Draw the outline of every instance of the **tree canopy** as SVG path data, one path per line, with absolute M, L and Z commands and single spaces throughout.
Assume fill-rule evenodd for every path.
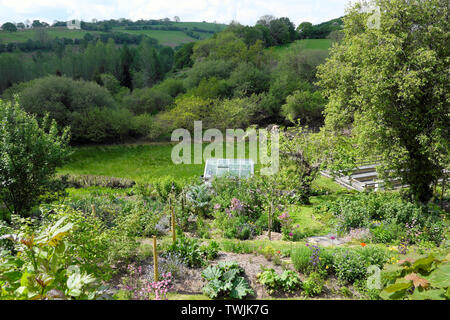
M 399 178 L 405 184 L 410 185 L 410 193 L 413 199 L 426 203 L 432 196 L 431 184 L 443 176 L 443 169 L 449 166 L 450 121 L 449 116 L 449 42 L 448 3 L 442 0 L 413 1 L 399 0 L 377 0 L 376 4 L 380 9 L 381 16 L 379 28 L 373 27 L 367 23 L 370 13 L 363 13 L 359 4 L 352 7 L 344 19 L 344 37 L 341 43 L 333 45 L 330 57 L 325 64 L 319 67 L 319 83 L 329 101 L 325 110 L 326 117 L 323 132 L 328 136 L 342 136 L 354 148 L 355 156 L 377 155 L 382 158 L 383 164 L 378 170 L 384 178 Z

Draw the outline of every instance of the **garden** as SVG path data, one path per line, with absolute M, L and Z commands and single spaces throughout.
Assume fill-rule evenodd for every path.
M 260 20 L 255 27 L 233 25 L 211 38 L 180 47 L 175 54 L 176 69 L 170 61 L 155 75 L 153 67 L 174 53 L 147 41 L 134 48 L 116 48 L 114 42 L 90 44 L 78 52 L 64 51 L 57 59 L 79 57 L 70 61 L 91 61 L 95 57 L 111 56 L 110 65 L 123 79 L 84 66 L 89 75 L 52 70 L 53 75 L 24 82 L 9 82 L 0 102 L 0 300 L 320 300 L 450 300 L 449 156 L 448 65 L 448 7 L 438 0 L 419 2 L 378 0 L 384 15 L 379 29 L 366 27 L 367 15 L 357 6 L 348 9 L 342 26 L 333 21 L 333 37 L 317 42 L 295 42 L 321 29 L 306 22 L 297 31 L 287 18 Z M 266 174 L 259 149 L 254 172 L 244 178 L 229 174 L 215 175 L 206 182 L 203 175 L 206 159 L 200 164 L 175 164 L 172 160 L 174 144 L 166 141 L 174 128 L 190 129 L 201 119 L 205 129 L 267 129 L 266 144 L 270 157 L 279 154 L 279 169 Z M 338 185 L 336 177 L 349 175 L 362 161 L 377 158 L 377 188 L 358 191 Z M 304 51 L 305 43 L 320 45 L 324 52 Z M 212 150 L 208 144 L 192 144 L 190 150 Z M 246 159 L 250 159 L 250 144 L 244 138 Z M 215 149 L 214 158 L 224 158 Z M 275 51 L 273 44 L 283 45 Z

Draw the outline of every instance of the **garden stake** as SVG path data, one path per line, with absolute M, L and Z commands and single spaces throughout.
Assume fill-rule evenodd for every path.
M 171 213 L 172 231 L 173 243 L 177 242 L 176 241 L 175 219 L 174 208 L 175 207 L 171 206 Z
M 271 240 L 271 236 L 272 220 L 273 203 L 273 201 L 271 201 L 270 212 L 269 210 L 269 215 L 268 220 L 269 218 L 268 225 L 268 235 L 270 242 Z
M 154 266 L 154 281 L 158 281 L 159 276 L 158 275 L 158 264 L 157 247 L 157 240 L 156 236 L 153 236 L 153 248 Z

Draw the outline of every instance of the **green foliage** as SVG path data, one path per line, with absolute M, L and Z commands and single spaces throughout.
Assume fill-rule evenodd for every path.
M 190 206 L 191 206 L 195 214 L 204 217 L 208 214 L 210 209 L 211 193 L 207 185 L 205 183 L 200 185 L 194 185 L 189 188 L 186 194 L 186 197 Z
M 66 249 L 68 244 L 64 239 L 73 227 L 73 223 L 64 223 L 66 219 L 62 218 L 55 223 L 38 231 L 37 234 L 29 235 L 22 233 L 3 236 L 15 242 L 18 254 L 14 256 L 8 255 L 0 255 L 0 297 L 4 299 L 94 299 L 101 292 L 97 291 L 96 279 L 81 269 L 75 264 L 76 260 L 66 260 Z
M 355 228 L 371 228 L 374 241 L 386 243 L 407 234 L 409 243 L 417 243 L 422 240 L 435 242 L 436 246 L 440 244 L 444 238 L 446 221 L 444 214 L 430 204 L 429 206 L 417 205 L 403 201 L 396 194 L 386 193 L 373 193 L 369 194 L 361 194 L 325 204 L 326 210 L 332 212 L 337 219 L 337 230 L 343 234 Z M 373 223 L 374 220 L 379 222 Z
M 311 251 L 309 247 L 304 246 L 300 246 L 292 250 L 291 255 L 291 259 L 296 270 L 297 270 L 302 273 L 306 273 L 309 269 L 310 263 Z
M 224 261 L 215 266 L 210 266 L 203 270 L 202 277 L 209 282 L 203 287 L 203 292 L 212 299 L 216 299 L 222 297 L 229 297 L 235 299 L 242 299 L 249 295 L 254 295 L 253 291 L 246 280 L 242 277 L 243 269 L 236 262 L 230 261 Z
M 180 183 L 173 179 L 169 177 L 164 177 L 166 178 L 161 178 L 156 181 L 155 180 L 154 186 L 156 191 L 158 195 L 163 201 L 167 201 L 170 196 L 170 195 L 177 196 L 181 193 L 182 189 Z
M 197 239 L 184 237 L 178 237 L 175 243 L 170 246 L 167 251 L 169 253 L 174 253 L 183 258 L 185 264 L 190 267 L 194 268 L 203 266 L 208 262 L 206 261 L 216 258 L 218 253 L 218 245 L 213 241 L 208 245 L 201 245 Z
M 443 259 L 439 259 L 431 255 L 426 255 L 416 260 L 408 259 L 402 260 L 397 264 L 385 270 L 382 275 L 385 282 L 385 286 L 380 295 L 381 298 L 387 300 L 407 299 L 418 300 L 446 300 L 450 299 L 449 289 L 450 285 L 449 277 L 450 271 L 450 265 L 448 259 L 448 255 Z
M 29 115 L 21 109 L 17 102 L 13 104 L 0 99 L 0 119 L 1 123 L 0 134 L 0 156 L 2 160 L 0 164 L 0 198 L 11 214 L 27 215 L 32 207 L 39 201 L 39 197 L 49 191 L 53 177 L 57 167 L 62 165 L 66 161 L 69 154 L 68 140 L 69 134 L 66 128 L 61 135 L 54 121 L 50 122 L 46 116 L 40 125 L 35 117 Z
M 185 68 L 186 67 L 191 67 L 193 64 L 191 57 L 193 53 L 193 47 L 195 43 L 194 42 L 190 42 L 185 44 L 175 52 L 174 61 L 174 69 L 176 70 L 180 70 Z
M 367 278 L 367 268 L 372 265 L 374 265 L 382 269 L 384 265 L 388 260 L 388 255 L 384 250 L 377 247 L 365 247 L 361 249 L 337 249 L 333 254 L 333 267 L 339 280 L 351 283 L 355 282 L 357 280 L 361 280 Z
M 370 15 L 360 10 L 361 4 L 354 4 L 344 19 L 344 39 L 332 48 L 330 57 L 325 64 L 319 67 L 319 83 L 329 101 L 325 109 L 326 118 L 324 131 L 329 136 L 346 136 L 350 127 L 352 146 L 360 157 L 381 156 L 382 164 L 377 170 L 385 181 L 398 177 L 404 185 L 409 185 L 411 200 L 427 203 L 432 197 L 432 183 L 443 177 L 443 170 L 448 168 L 449 159 L 448 118 L 448 97 L 446 93 L 448 84 L 448 40 L 446 36 L 448 29 L 448 5 L 440 0 L 414 2 L 399 0 L 377 0 L 376 4 L 382 13 L 379 28 L 371 28 L 367 22 Z M 339 146 L 333 143 L 334 153 L 340 153 Z
M 290 270 L 286 270 L 280 275 L 277 274 L 274 269 L 264 269 L 264 271 L 258 274 L 257 277 L 258 281 L 265 287 L 267 292 L 270 294 L 280 291 L 290 293 L 294 292 L 301 287 L 301 281 L 299 275 L 295 272 Z
M 286 102 L 282 107 L 282 113 L 286 118 L 288 120 L 295 123 L 296 120 L 299 119 L 304 123 L 316 123 L 321 122 L 322 118 L 322 112 L 324 108 L 326 102 L 322 95 L 320 91 L 311 92 L 309 91 L 299 91 L 297 90 L 291 95 L 287 97 Z
M 304 295 L 312 297 L 315 296 L 319 295 L 322 293 L 324 285 L 324 280 L 322 276 L 318 273 L 316 272 L 312 272 L 308 277 L 302 284 L 302 287 Z
M 10 32 L 15 32 L 17 31 L 17 27 L 12 23 L 11 22 L 7 22 L 5 23 L 1 26 L 2 28 L 2 30 Z

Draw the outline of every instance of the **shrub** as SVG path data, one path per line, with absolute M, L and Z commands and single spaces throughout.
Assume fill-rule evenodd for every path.
M 339 249 L 334 252 L 334 263 L 333 267 L 339 280 L 345 281 L 349 283 L 353 283 L 357 280 L 365 279 L 367 275 L 367 268 L 372 265 L 378 266 L 381 270 L 388 260 L 388 256 L 385 250 L 377 247 L 365 247 L 361 249 Z
M 235 262 L 231 261 L 224 261 L 226 262 L 221 262 L 216 266 L 210 266 L 202 272 L 202 277 L 209 282 L 204 286 L 203 291 L 206 295 L 213 299 L 221 297 L 228 297 L 236 299 L 242 299 L 247 296 L 255 294 L 247 282 L 242 275 L 244 270 Z
M 24 110 L 35 115 L 39 118 L 43 118 L 48 112 L 50 117 L 56 121 L 60 127 L 70 126 L 72 131 L 71 134 L 72 141 L 81 142 L 102 142 L 127 136 L 130 124 L 129 120 L 132 114 L 126 109 L 117 107 L 116 103 L 111 95 L 106 88 L 100 86 L 94 82 L 90 82 L 81 80 L 75 80 L 65 77 L 49 76 L 31 81 L 24 85 L 18 86 L 19 94 L 19 101 Z
M 363 279 L 366 277 L 367 273 L 366 267 L 366 262 L 364 258 L 358 251 L 354 250 L 343 249 L 335 251 L 334 256 L 334 269 L 339 280 L 349 282 L 347 283 L 352 283 L 356 280 Z
M 378 243 L 390 243 L 396 239 L 398 238 L 398 226 L 394 224 L 389 224 L 381 223 L 381 224 L 371 229 L 372 239 L 373 242 Z
M 154 185 L 156 191 L 158 195 L 163 201 L 167 201 L 171 192 L 174 196 L 178 196 L 182 192 L 182 187 L 177 181 L 170 177 L 165 177 L 157 180 L 156 181 Z
M 38 201 L 40 196 L 46 193 L 49 189 L 57 167 L 62 165 L 67 159 L 69 155 L 69 134 L 67 129 L 60 135 L 55 122 L 50 122 L 46 116 L 40 126 L 35 117 L 29 115 L 19 107 L 17 101 L 13 104 L 0 99 L 0 156 L 2 160 L 0 164 L 0 197 L 9 212 L 24 215 L 28 214 L 30 210 Z
M 314 296 L 319 295 L 322 293 L 324 285 L 324 281 L 322 277 L 319 273 L 313 271 L 303 283 L 302 286 L 303 291 L 304 289 L 304 294 L 311 297 Z

